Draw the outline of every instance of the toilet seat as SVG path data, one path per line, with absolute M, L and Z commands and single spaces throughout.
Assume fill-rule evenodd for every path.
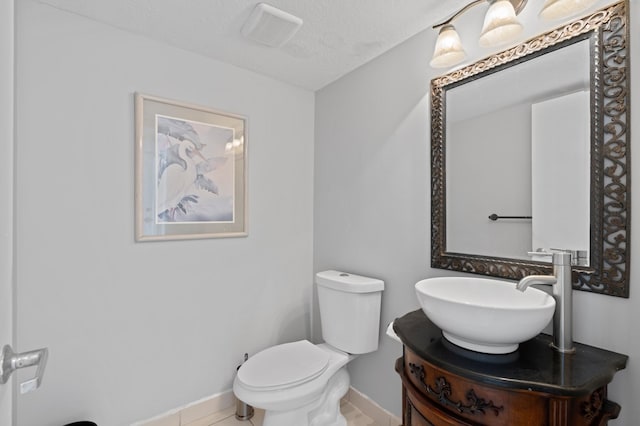
M 318 377 L 324 373 L 329 364 L 330 354 L 305 339 L 300 341 L 278 345 L 264 350 L 249 359 L 238 371 L 237 378 L 246 388 L 261 391 L 284 389 L 301 385 Z

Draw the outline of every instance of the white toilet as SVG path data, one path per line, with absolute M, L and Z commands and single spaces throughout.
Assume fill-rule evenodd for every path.
M 325 343 L 315 345 L 306 340 L 278 345 L 264 350 L 250 358 L 238 371 L 233 387 L 236 397 L 248 404 L 265 410 L 263 426 L 346 426 L 346 421 L 339 411 L 340 400 L 348 391 L 350 379 L 345 365 L 359 354 L 373 352 L 378 348 L 381 293 L 385 286 L 381 280 L 330 270 L 316 273 L 322 330 Z

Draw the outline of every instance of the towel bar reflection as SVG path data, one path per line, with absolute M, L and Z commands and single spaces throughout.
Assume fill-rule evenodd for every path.
M 502 219 L 532 219 L 532 216 L 500 216 L 494 213 L 490 215 L 489 214 L 488 218 L 493 221 L 496 221 Z

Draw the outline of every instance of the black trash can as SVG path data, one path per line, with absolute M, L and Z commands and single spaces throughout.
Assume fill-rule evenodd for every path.
M 97 424 L 93 422 L 89 421 L 77 421 L 79 422 L 75 422 L 64 425 L 65 426 L 97 426 Z

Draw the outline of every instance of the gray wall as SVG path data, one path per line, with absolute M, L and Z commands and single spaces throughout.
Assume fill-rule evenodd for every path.
M 429 81 L 425 76 L 428 60 L 423 51 L 426 44 L 422 37 L 414 37 L 386 54 L 316 93 L 316 129 L 314 207 L 314 261 L 316 270 L 332 267 L 385 280 L 385 290 L 382 296 L 382 327 L 392 320 L 418 307 L 412 284 L 428 276 L 430 229 L 429 180 L 429 106 L 427 97 Z M 353 385 L 396 415 L 400 414 L 400 381 L 393 369 L 394 360 L 401 355 L 401 345 L 382 336 L 380 351 L 359 357 L 349 365 Z M 320 334 L 316 327 L 314 334 L 317 339 Z
M 50 357 L 42 389 L 18 398 L 18 425 L 58 426 L 85 417 L 105 426 L 125 425 L 231 388 L 234 371 L 245 351 L 251 354 L 272 344 L 307 337 L 309 328 L 312 270 L 312 218 L 314 94 L 267 78 L 30 1 L 18 1 L 17 6 L 17 343 L 20 350 L 49 346 Z M 248 158 L 249 236 L 244 238 L 144 243 L 134 243 L 134 146 L 133 95 L 136 91 L 246 115 L 249 121 Z
M 427 65 L 435 36 L 429 29 L 316 93 L 314 247 L 315 270 L 320 270 L 331 265 L 384 279 L 387 286 L 383 296 L 383 319 L 385 323 L 418 307 L 412 286 L 420 279 L 449 273 L 429 268 L 430 232 L 429 81 L 437 73 Z M 622 404 L 621 418 L 612 424 L 634 426 L 640 418 L 640 406 L 636 403 L 640 390 L 640 344 L 636 324 L 640 323 L 640 291 L 636 286 L 640 273 L 640 226 L 634 226 L 631 235 L 631 299 L 625 299 L 575 292 L 575 340 L 628 354 L 630 358 L 628 369 L 617 374 L 610 388 L 609 398 Z M 394 361 L 401 353 L 400 346 L 384 337 L 380 351 L 355 360 L 350 366 L 354 386 L 397 415 L 401 412 L 399 379 L 393 370 Z M 631 133 L 632 153 L 640 152 L 640 110 L 634 108 Z M 632 78 L 635 82 L 640 76 L 640 44 L 631 42 Z M 637 1 L 631 1 L 631 34 L 637 34 L 637 26 L 640 21 L 640 6 Z M 633 199 L 640 199 L 640 173 L 633 173 Z M 631 94 L 631 105 L 640 105 L 640 90 Z M 632 209 L 634 224 L 640 222 L 640 209 Z

